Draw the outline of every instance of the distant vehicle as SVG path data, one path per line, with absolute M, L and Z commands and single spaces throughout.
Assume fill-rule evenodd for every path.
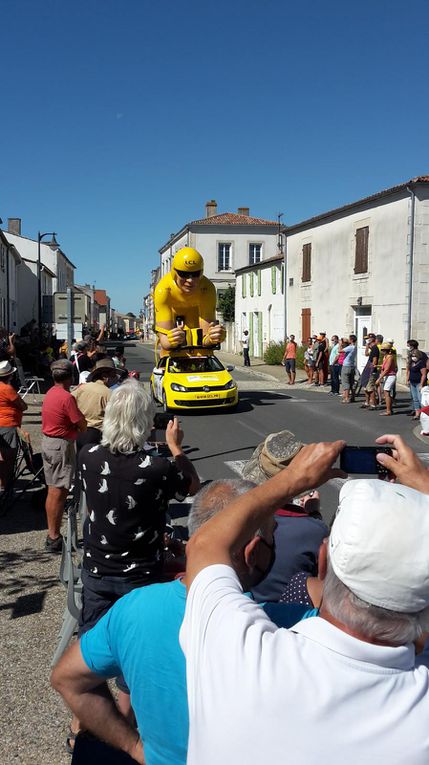
M 138 336 L 134 333 L 130 333 L 124 337 L 124 340 L 134 340 L 138 339 Z
M 225 368 L 215 356 L 201 355 L 190 356 L 184 355 L 169 355 L 161 358 L 152 373 L 150 380 L 151 391 L 154 399 L 163 405 L 164 411 L 181 409 L 232 408 L 238 404 L 238 392 L 236 383 L 230 374 L 234 367 Z

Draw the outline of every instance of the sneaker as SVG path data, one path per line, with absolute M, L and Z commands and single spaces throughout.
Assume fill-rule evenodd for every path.
M 49 552 L 55 554 L 61 554 L 63 545 L 63 539 L 62 535 L 55 539 L 50 538 L 48 534 L 45 541 L 45 549 Z

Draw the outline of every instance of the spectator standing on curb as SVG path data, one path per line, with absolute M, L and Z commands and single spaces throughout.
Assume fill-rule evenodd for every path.
M 295 341 L 295 337 L 292 333 L 289 339 L 287 340 L 283 357 L 282 362 L 285 366 L 285 370 L 289 378 L 288 385 L 295 385 L 296 371 L 296 358 L 297 344 Z
M 341 380 L 343 391 L 343 398 L 342 403 L 347 404 L 353 402 L 353 392 L 354 376 L 355 372 L 357 351 L 356 344 L 357 339 L 356 335 L 353 334 L 349 336 L 349 344 L 343 348 L 344 358 L 341 375 Z
M 73 480 L 75 467 L 75 443 L 78 431 L 86 429 L 85 418 L 79 410 L 75 400 L 70 392 L 73 376 L 73 364 L 64 358 L 51 363 L 51 370 L 54 383 L 45 396 L 42 407 L 42 454 L 45 478 L 48 489 L 46 508 L 48 531 L 45 546 L 49 552 L 60 553 L 62 549 L 62 537 L 60 530 L 65 501 Z
M 112 358 L 106 358 L 96 362 L 94 370 L 90 374 L 86 383 L 75 389 L 72 394 L 76 401 L 79 409 L 85 417 L 87 425 L 87 429 L 83 432 L 79 433 L 77 439 L 77 444 L 78 452 L 84 444 L 95 443 L 101 442 L 101 432 L 105 410 L 111 394 L 110 388 L 117 380 L 117 371 Z
M 329 395 L 340 395 L 339 389 L 340 387 L 340 376 L 341 368 L 338 362 L 340 350 L 339 336 L 333 335 L 331 339 L 332 344 L 329 355 L 329 363 L 331 379 L 331 391 Z
M 323 386 L 325 383 L 325 378 L 326 356 L 327 348 L 326 333 L 321 331 L 317 338 L 318 345 L 317 350 L 317 354 L 315 362 L 316 378 L 316 385 Z
M 391 342 L 386 342 L 381 344 L 381 353 L 383 359 L 380 374 L 377 380 L 377 384 L 383 386 L 383 390 L 386 407 L 386 411 L 381 413 L 380 416 L 391 416 L 393 401 L 392 392 L 396 383 L 397 366 L 396 359 L 396 355 Z
M 426 366 L 428 358 L 426 354 L 419 350 L 417 340 L 410 339 L 408 342 L 408 357 L 406 377 L 406 381 L 409 386 L 412 401 L 413 411 L 413 419 L 419 419 L 418 413 L 421 408 L 421 388 L 426 385 L 426 381 L 427 371 Z
M 377 380 L 379 376 L 379 370 L 378 365 L 379 363 L 380 351 L 376 341 L 376 335 L 370 332 L 367 337 L 367 342 L 365 350 L 365 356 L 368 357 L 368 365 L 370 365 L 368 382 L 367 383 L 364 391 L 365 397 L 365 402 L 361 408 L 365 408 L 374 411 L 376 408 L 376 396 Z
M 12 366 L 8 360 L 0 360 L 0 493 L 5 489 L 13 473 L 13 469 L 18 447 L 17 428 L 21 425 L 23 412 L 28 408 L 26 402 L 20 397 L 11 383 L 16 369 Z
M 307 341 L 307 346 L 304 352 L 304 368 L 307 375 L 307 384 L 311 384 L 312 382 L 314 366 L 313 351 L 313 341 L 310 336 Z
M 244 366 L 250 366 L 249 349 L 249 339 L 248 334 L 249 336 L 248 330 L 243 331 L 243 337 L 241 341 L 242 348 L 243 350 L 243 354 Z

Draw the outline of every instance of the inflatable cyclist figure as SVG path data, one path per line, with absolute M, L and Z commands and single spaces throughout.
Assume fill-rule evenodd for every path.
M 192 247 L 184 247 L 177 252 L 173 259 L 171 271 L 164 275 L 154 290 L 155 324 L 162 355 L 167 355 L 169 351 L 185 347 L 203 347 L 209 349 L 214 348 L 225 339 L 226 333 L 224 327 L 216 323 L 216 291 L 212 282 L 203 275 L 204 262 L 200 253 Z

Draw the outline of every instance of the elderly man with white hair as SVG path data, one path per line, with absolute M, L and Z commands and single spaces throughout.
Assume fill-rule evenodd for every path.
M 277 628 L 258 606 L 245 597 L 233 566 L 233 553 L 257 528 L 266 523 L 281 502 L 340 474 L 332 467 L 345 444 L 341 441 L 304 446 L 289 466 L 268 481 L 240 497 L 202 526 L 188 543 L 186 580 L 189 591 L 180 641 L 186 656 L 190 731 L 187 765 L 277 764 L 318 765 L 323 761 L 332 765 L 370 765 L 377 763 L 425 765 L 429 762 L 429 671 L 423 666 L 416 668 L 414 643 L 429 626 L 429 473 L 399 436 L 384 436 L 377 442 L 392 444 L 394 456 L 378 455 L 378 460 L 396 476 L 400 484 L 364 479 L 347 482 L 341 491 L 339 507 L 329 539 L 321 548 L 318 573 L 325 583 L 319 615 L 298 623 L 289 630 Z

